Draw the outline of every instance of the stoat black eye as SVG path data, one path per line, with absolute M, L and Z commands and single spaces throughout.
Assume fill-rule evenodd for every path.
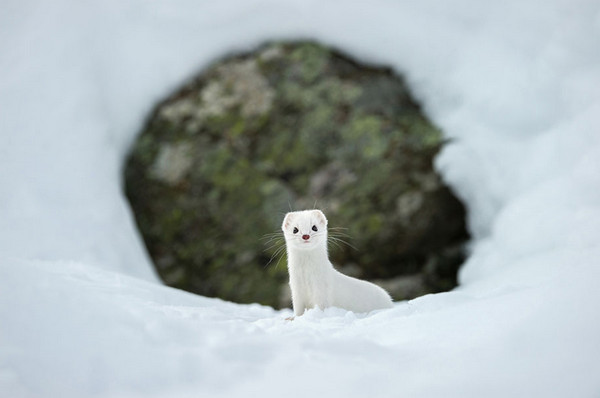
M 313 231 L 317 232 L 318 230 L 315 224 L 314 226 L 313 224 L 312 229 Z
M 294 234 L 298 233 L 299 229 L 298 231 L 298 228 L 294 228 L 293 231 Z

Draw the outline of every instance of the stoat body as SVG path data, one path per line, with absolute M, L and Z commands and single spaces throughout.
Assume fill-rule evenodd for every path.
M 364 313 L 379 309 L 392 308 L 392 301 L 390 295 L 382 288 L 372 283 L 347 276 L 335 270 L 328 257 L 327 244 L 327 217 L 319 210 L 307 210 L 288 213 L 285 217 L 282 226 L 286 244 L 293 309 L 296 316 L 302 315 L 307 309 L 318 307 L 322 309 L 329 307 L 336 307 L 359 313 Z

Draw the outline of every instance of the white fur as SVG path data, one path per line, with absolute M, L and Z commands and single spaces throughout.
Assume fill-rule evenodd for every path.
M 302 315 L 306 309 L 317 307 L 323 309 L 329 307 L 337 307 L 359 313 L 369 312 L 377 309 L 392 308 L 392 301 L 388 293 L 380 287 L 369 282 L 347 276 L 335 270 L 328 258 L 327 245 L 327 220 L 324 214 L 319 210 L 304 210 L 306 211 L 290 212 L 285 216 L 282 227 L 286 243 L 293 307 L 296 316 Z M 308 239 L 303 239 L 302 235 L 309 235 Z M 293 232 L 295 228 L 299 229 L 297 233 Z M 315 233 L 313 226 L 317 228 Z

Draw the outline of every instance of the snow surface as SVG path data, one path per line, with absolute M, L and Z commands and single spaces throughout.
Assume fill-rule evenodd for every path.
M 600 2 L 593 0 L 480 2 L 475 0 L 372 1 L 260 0 L 206 2 L 122 0 L 92 1 L 4 1 L 0 18 L 0 370 L 0 397 L 172 397 L 286 396 L 529 397 L 600 397 L 600 241 Z M 121 189 L 120 172 L 126 151 L 154 103 L 211 61 L 230 52 L 251 49 L 269 38 L 317 38 L 368 62 L 388 64 L 404 74 L 427 111 L 453 142 L 437 157 L 437 167 L 468 205 L 473 251 L 461 272 L 461 286 L 452 292 L 425 296 L 367 316 L 334 309 L 314 310 L 290 323 L 283 319 L 292 313 L 255 305 L 239 305 L 196 296 L 160 285 L 145 253 Z

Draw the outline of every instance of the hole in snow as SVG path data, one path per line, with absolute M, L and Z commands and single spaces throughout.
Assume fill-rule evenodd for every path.
M 266 235 L 279 230 L 285 211 L 317 207 L 327 213 L 332 234 L 334 230 L 354 247 L 331 241 L 330 258 L 343 273 L 375 281 L 388 289 L 397 301 L 455 287 L 457 270 L 464 258 L 462 247 L 467 238 L 464 207 L 433 170 L 432 160 L 443 144 L 442 134 L 424 115 L 401 78 L 388 68 L 363 65 L 339 52 L 312 42 L 270 43 L 253 52 L 224 59 L 191 80 L 156 107 L 132 149 L 125 170 L 126 192 L 134 211 L 138 225 L 157 270 L 167 284 L 193 292 L 239 302 L 258 302 L 278 307 L 290 305 L 285 289 L 287 278 L 282 237 Z

